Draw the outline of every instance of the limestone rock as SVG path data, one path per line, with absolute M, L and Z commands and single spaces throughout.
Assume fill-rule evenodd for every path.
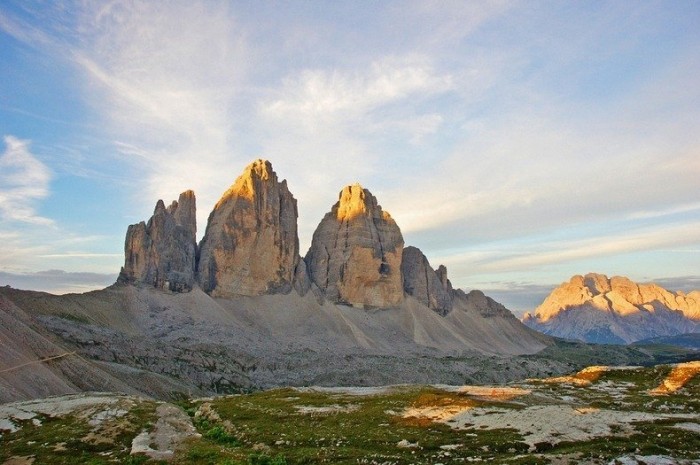
M 700 299 L 697 290 L 688 294 L 671 292 L 653 283 L 638 284 L 625 277 L 616 276 L 611 278 L 601 274 L 590 273 L 584 276 L 575 276 L 555 289 L 535 311 L 534 315 L 526 314 L 523 322 L 530 327 L 554 336 L 603 343 L 627 343 L 655 337 L 676 335 L 700 330 Z
M 210 214 L 205 234 L 200 244 L 198 275 L 202 289 L 214 297 L 226 297 L 238 295 L 249 296 L 291 292 L 299 259 L 299 244 L 297 232 L 297 205 L 284 180 L 280 182 L 269 161 L 257 160 L 245 168 L 244 172 L 223 195 Z
M 295 271 L 294 284 L 294 288 L 299 295 L 304 296 L 311 288 L 311 283 L 306 266 L 304 259 L 299 258 L 297 266 Z
M 422 303 L 443 316 L 447 314 L 452 308 L 452 286 L 447 277 L 447 269 L 442 265 L 438 266 L 438 271 L 433 270 L 424 254 L 415 246 L 404 247 L 401 267 L 403 278 L 404 291 Z
M 180 195 L 179 199 L 166 208 L 162 200 L 157 201 L 154 213 L 147 223 L 142 222 L 128 226 L 125 243 L 125 264 L 121 271 L 119 278 L 120 282 L 145 284 L 178 292 L 187 292 L 193 288 L 196 256 L 196 204 L 194 192 L 188 190 Z
M 344 188 L 340 193 L 339 200 L 324 217 L 314 233 L 311 246 L 305 258 L 310 278 L 330 301 L 357 306 L 387 308 L 400 304 L 404 298 L 401 268 L 404 241 L 398 226 L 388 213 L 382 210 L 375 197 L 358 183 Z

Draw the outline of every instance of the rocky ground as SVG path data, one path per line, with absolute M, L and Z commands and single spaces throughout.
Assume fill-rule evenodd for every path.
M 242 464 L 311 464 L 318 463 L 381 464 L 493 462 L 519 464 L 647 464 L 692 465 L 700 462 L 700 361 L 671 366 L 642 367 L 592 367 L 564 377 L 535 379 L 503 386 L 403 385 L 399 386 L 331 388 L 318 387 L 277 389 L 253 394 L 180 400 L 177 404 L 158 402 L 134 396 L 90 393 L 0 405 L 0 464 L 107 464 L 111 463 Z

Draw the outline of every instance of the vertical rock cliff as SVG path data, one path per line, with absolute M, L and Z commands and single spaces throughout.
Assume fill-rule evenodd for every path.
M 416 247 L 410 246 L 403 249 L 401 269 L 403 276 L 403 284 L 405 292 L 409 295 L 414 296 L 417 300 L 443 316 L 447 314 L 452 308 L 453 292 L 451 283 L 447 278 L 447 269 L 441 264 L 437 271 L 433 270 L 424 254 Z
M 386 308 L 400 304 L 404 298 L 401 265 L 404 241 L 398 226 L 388 213 L 382 210 L 375 197 L 367 190 L 356 184 L 345 188 L 340 192 L 339 200 L 324 217 L 314 233 L 311 246 L 305 258 L 310 278 L 331 301 L 359 306 Z
M 124 282 L 145 284 L 178 292 L 185 292 L 191 290 L 194 283 L 196 252 L 196 204 L 194 192 L 188 190 L 180 195 L 179 199 L 166 208 L 162 200 L 157 202 L 153 215 L 147 223 L 142 222 L 128 226 L 125 243 L 125 263 L 118 280 Z
M 203 290 L 217 297 L 244 295 L 250 296 L 275 293 L 287 293 L 292 289 L 299 259 L 299 244 L 297 232 L 297 205 L 284 180 L 280 182 L 269 161 L 257 160 L 245 168 L 244 172 L 223 195 L 210 214 L 205 234 L 200 244 L 198 264 L 198 279 Z

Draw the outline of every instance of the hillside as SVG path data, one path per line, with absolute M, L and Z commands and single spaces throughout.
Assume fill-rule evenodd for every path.
M 669 291 L 653 283 L 637 284 L 626 278 L 617 276 L 610 278 L 601 274 L 590 273 L 584 276 L 575 276 L 555 289 L 534 312 L 525 315 L 523 321 L 527 326 L 549 335 L 595 343 L 625 344 L 645 339 L 691 333 L 700 330 L 700 290 L 687 293 Z
M 296 294 L 214 299 L 197 288 L 188 293 L 175 293 L 124 284 L 100 291 L 60 296 L 0 287 L 0 314 L 9 343 L 3 344 L 2 365 L 4 369 L 56 355 L 71 354 L 61 358 L 0 373 L 2 387 L 0 402 L 91 390 L 115 390 L 127 393 L 141 393 L 163 398 L 174 392 L 193 393 L 230 392 L 283 385 L 371 385 L 398 382 L 462 382 L 467 379 L 499 381 L 508 379 L 509 373 L 475 373 L 476 361 L 495 356 L 513 356 L 537 352 L 551 343 L 546 337 L 525 329 L 514 316 L 483 316 L 491 302 L 480 293 L 465 295 L 445 318 L 409 297 L 399 308 L 369 311 L 320 301 L 311 293 L 303 297 Z

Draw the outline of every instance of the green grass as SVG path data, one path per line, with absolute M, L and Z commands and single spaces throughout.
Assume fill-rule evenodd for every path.
M 427 463 L 465 459 L 474 455 L 495 457 L 527 451 L 527 446 L 515 431 L 507 429 L 469 432 L 469 436 L 446 425 L 425 420 L 404 419 L 398 414 L 411 405 L 439 405 L 446 402 L 463 402 L 478 403 L 461 395 L 430 388 L 414 387 L 375 396 L 334 395 L 314 392 L 300 392 L 290 389 L 281 389 L 218 399 L 212 402 L 212 407 L 232 428 L 227 434 L 238 439 L 239 443 L 236 447 L 226 447 L 219 444 L 219 459 L 239 463 L 278 465 L 282 464 L 359 463 L 383 462 L 400 463 Z M 208 422 L 199 422 L 200 431 L 204 434 L 199 444 L 211 453 L 218 441 L 206 432 L 221 427 Z M 179 463 L 195 464 L 212 462 L 214 457 L 182 455 Z M 323 413 L 303 413 L 299 407 L 323 408 L 332 407 L 335 411 Z M 401 448 L 396 445 L 403 440 L 418 445 L 414 448 Z M 443 450 L 441 446 L 460 444 L 459 449 Z
M 155 403 L 146 401 L 133 408 L 125 416 L 107 421 L 95 432 L 107 438 L 103 441 L 94 439 L 90 434 L 93 429 L 85 419 L 72 416 L 57 418 L 46 416 L 37 417 L 42 423 L 42 427 L 35 427 L 31 421 L 25 421 L 18 432 L 4 434 L 0 442 L 0 464 L 14 456 L 31 456 L 35 458 L 35 464 L 62 465 L 84 464 L 95 465 L 120 463 L 135 464 L 145 463 L 145 457 L 131 457 L 129 453 L 132 440 L 142 429 L 147 428 L 155 421 Z
M 682 391 L 662 396 L 651 396 L 648 391 L 658 386 L 671 370 L 667 366 L 605 372 L 589 386 L 534 383 L 535 394 L 517 398 L 513 402 L 491 401 L 425 386 L 400 387 L 373 396 L 357 396 L 286 388 L 205 400 L 181 400 L 177 402 L 191 417 L 201 436 L 189 439 L 171 463 L 187 465 L 243 465 L 352 464 L 463 464 L 476 457 L 488 462 L 527 465 L 550 463 L 554 457 L 565 456 L 573 460 L 609 462 L 626 454 L 654 455 L 659 454 L 690 460 L 700 460 L 700 434 L 676 428 L 675 424 L 689 421 L 700 422 L 700 377 L 693 378 Z M 404 418 L 402 412 L 411 407 L 437 407 L 456 404 L 468 408 L 481 408 L 485 415 L 494 410 L 523 409 L 533 405 L 565 403 L 604 409 L 678 414 L 679 418 L 638 423 L 611 427 L 609 435 L 576 442 L 541 442 L 532 453 L 520 433 L 513 429 L 470 428 L 455 430 L 444 424 L 421 418 Z M 44 426 L 34 427 L 27 421 L 19 432 L 4 435 L 0 441 L 0 464 L 13 456 L 34 456 L 37 464 L 110 464 L 117 463 L 153 465 L 159 462 L 128 454 L 135 435 L 155 422 L 155 403 L 143 401 L 120 419 L 121 425 L 112 435 L 110 444 L 86 440 L 91 429 L 82 418 L 40 418 Z M 406 441 L 415 447 L 398 447 L 399 441 Z M 202 416 L 204 403 L 213 414 Z

